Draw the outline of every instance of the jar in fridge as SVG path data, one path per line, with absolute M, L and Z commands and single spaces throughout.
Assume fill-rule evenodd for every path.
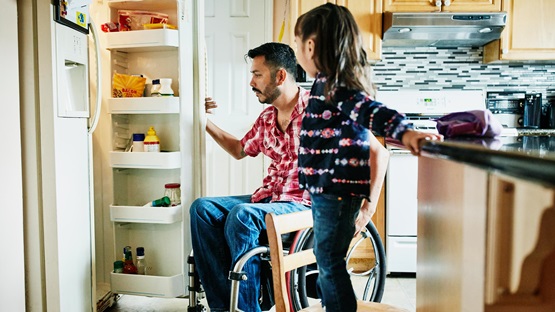
M 181 204 L 181 200 L 180 183 L 167 183 L 169 184 L 165 184 L 165 193 L 164 195 L 169 197 L 171 202 L 171 206 L 176 206 Z

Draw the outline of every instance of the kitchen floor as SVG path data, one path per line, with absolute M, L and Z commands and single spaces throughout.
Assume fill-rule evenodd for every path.
M 116 304 L 104 311 L 107 312 L 157 312 L 161 311 L 166 312 L 183 312 L 187 310 L 188 300 L 180 298 L 171 299 L 161 298 L 154 298 L 139 296 L 123 295 Z M 386 303 L 407 309 L 412 312 L 416 311 L 416 279 L 413 277 L 388 277 L 386 281 L 386 287 L 382 301 L 382 303 Z M 275 311 L 273 309 L 269 311 Z

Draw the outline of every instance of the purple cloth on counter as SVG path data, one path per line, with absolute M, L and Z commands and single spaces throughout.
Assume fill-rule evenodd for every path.
M 463 136 L 488 137 L 494 137 L 499 135 L 502 130 L 502 125 L 493 115 L 490 110 L 471 110 L 473 111 L 456 112 L 448 114 L 437 119 L 436 127 L 439 133 L 448 138 L 450 137 Z

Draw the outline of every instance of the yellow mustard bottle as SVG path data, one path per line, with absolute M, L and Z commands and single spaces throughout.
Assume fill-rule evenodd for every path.
M 148 131 L 146 136 L 144 140 L 144 151 L 147 152 L 160 152 L 160 142 L 155 130 L 154 127 L 151 126 Z

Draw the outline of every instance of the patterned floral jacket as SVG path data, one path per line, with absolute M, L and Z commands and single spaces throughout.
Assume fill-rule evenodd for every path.
M 311 193 L 322 193 L 347 196 L 358 196 L 368 198 L 370 189 L 369 144 L 369 130 L 378 136 L 385 136 L 400 140 L 405 131 L 413 127 L 403 115 L 394 110 L 388 108 L 381 103 L 372 100 L 367 93 L 340 88 L 333 90 L 333 101 L 325 101 L 324 91 L 325 77 L 318 75 L 310 93 L 309 101 L 303 121 L 300 134 L 299 163 L 299 180 L 301 188 L 307 189 Z

